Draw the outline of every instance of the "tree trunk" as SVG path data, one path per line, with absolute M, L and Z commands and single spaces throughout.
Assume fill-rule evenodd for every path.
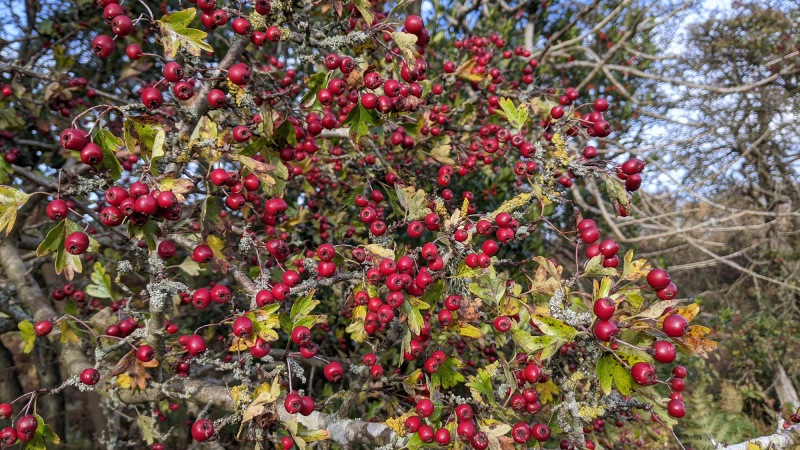
M 6 401 L 10 401 L 18 397 L 23 394 L 22 386 L 20 385 L 18 371 L 12 353 L 0 341 L 0 397 Z
M 774 384 L 777 395 L 781 405 L 791 406 L 792 410 L 800 406 L 800 401 L 798 398 L 798 394 L 791 380 L 788 376 L 782 364 L 778 363 L 776 369 L 776 379 Z

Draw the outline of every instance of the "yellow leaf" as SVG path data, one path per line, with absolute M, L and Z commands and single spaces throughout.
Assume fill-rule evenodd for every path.
M 465 337 L 476 338 L 480 338 L 482 335 L 481 331 L 476 327 L 472 325 L 468 324 L 459 324 L 455 326 L 458 334 Z
M 60 338 L 60 343 L 72 343 L 76 344 L 80 342 L 80 338 L 79 337 L 65 319 L 60 322 L 60 331 L 61 329 Z
M 457 76 L 468 81 L 477 83 L 480 82 L 486 78 L 487 74 L 486 72 L 482 73 L 477 72 L 473 72 L 473 70 L 477 65 L 477 60 L 474 58 L 470 58 L 469 60 L 457 68 L 455 72 L 456 76 Z
M 129 389 L 132 387 L 131 384 L 131 379 L 129 375 L 126 373 L 122 373 L 124 374 L 119 375 L 116 380 L 117 385 L 125 389 Z
M 692 304 L 677 308 L 671 311 L 670 310 L 670 314 L 678 314 L 684 317 L 687 321 L 691 322 L 699 313 L 700 309 L 697 303 Z M 663 324 L 663 319 L 659 322 Z
M 449 136 L 446 136 L 444 140 L 438 145 L 432 148 L 430 152 L 430 156 L 436 161 L 444 165 L 453 166 L 457 164 L 455 160 L 449 156 L 452 148 Z
M 405 210 L 407 220 L 415 220 L 423 218 L 430 212 L 430 208 L 428 208 L 428 202 L 426 192 L 420 188 L 418 190 L 411 186 L 407 187 L 401 187 L 397 186 L 396 190 L 398 201 Z
M 543 405 L 552 402 L 555 397 L 555 395 L 559 393 L 559 390 L 555 383 L 549 378 L 548 381 L 544 383 L 539 383 L 536 389 L 538 393 L 539 402 Z
M 375 244 L 368 244 L 363 247 L 372 255 L 373 259 L 373 263 L 377 264 L 379 262 L 384 259 L 394 259 L 394 252 L 379 245 Z
M 418 54 L 414 47 L 417 42 L 418 38 L 416 35 L 402 32 L 392 32 L 390 34 L 393 40 L 400 50 L 407 61 L 414 62 Z
M 170 191 L 174 194 L 179 202 L 185 201 L 185 195 L 191 192 L 194 188 L 194 182 L 188 179 L 182 178 L 175 178 L 169 177 L 159 181 L 160 191 Z
M 233 341 L 230 347 L 229 346 L 229 351 L 234 352 L 243 351 L 248 349 L 249 348 L 246 343 L 245 340 L 237 336 L 238 337 L 234 337 Z

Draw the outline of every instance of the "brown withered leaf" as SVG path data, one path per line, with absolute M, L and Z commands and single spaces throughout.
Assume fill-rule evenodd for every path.
M 129 389 L 145 389 L 147 381 L 151 377 L 147 370 L 149 368 L 157 367 L 159 364 L 158 360 L 154 359 L 148 362 L 143 362 L 136 358 L 136 351 L 134 348 L 124 356 L 117 364 L 112 371 L 111 375 L 117 377 L 116 383 L 121 387 Z
M 376 68 L 374 65 L 363 67 L 361 65 L 357 65 L 355 69 L 348 75 L 346 80 L 347 84 L 347 89 L 359 89 L 364 86 L 364 76 L 367 72 L 372 71 Z
M 708 328 L 703 326 L 695 325 L 689 327 L 683 337 L 683 346 L 693 353 L 704 358 L 708 356 L 707 352 L 714 350 L 717 346 L 717 342 L 707 339 L 706 336 L 712 331 Z
M 459 322 L 466 323 L 474 322 L 480 320 L 480 309 L 482 305 L 482 300 L 477 297 L 473 297 L 472 299 L 467 301 L 463 301 L 458 311 L 458 318 Z

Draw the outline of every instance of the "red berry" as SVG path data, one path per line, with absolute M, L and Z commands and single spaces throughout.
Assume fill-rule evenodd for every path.
M 191 433 L 193 438 L 198 441 L 203 442 L 208 440 L 212 438 L 215 432 L 214 425 L 210 420 L 204 419 L 199 420 L 195 421 L 191 428 Z
M 655 384 L 657 380 L 657 374 L 655 366 L 646 362 L 641 362 L 641 361 L 634 364 L 631 369 L 631 374 L 634 381 L 638 384 L 643 386 L 647 386 Z
M 334 361 L 327 364 L 324 369 L 324 375 L 327 380 L 333 382 L 337 382 L 341 380 L 343 376 L 344 371 L 342 365 L 338 361 Z
M 593 308 L 594 314 L 601 320 L 609 320 L 613 316 L 616 307 L 614 301 L 610 298 L 606 297 L 602 297 L 595 301 Z
M 674 361 L 676 357 L 676 350 L 675 346 L 671 343 L 666 341 L 655 341 L 652 346 L 652 352 L 655 360 L 661 363 L 670 363 Z
M 66 237 L 64 245 L 67 252 L 74 255 L 79 255 L 85 252 L 88 248 L 90 244 L 89 237 L 83 232 L 73 232 Z
M 81 372 L 80 377 L 81 382 L 86 385 L 94 385 L 98 383 L 100 379 L 100 373 L 96 369 L 92 368 L 86 368 Z
M 149 345 L 141 345 L 137 350 L 136 355 L 138 360 L 144 362 L 149 362 L 155 358 L 155 350 Z
M 433 402 L 429 399 L 426 398 L 419 401 L 415 406 L 415 410 L 420 417 L 425 418 L 430 416 L 434 411 L 434 406 Z
M 663 325 L 663 329 L 666 334 L 671 337 L 682 337 L 684 334 L 688 326 L 688 322 L 687 319 L 680 315 L 676 314 L 671 314 L 664 319 Z

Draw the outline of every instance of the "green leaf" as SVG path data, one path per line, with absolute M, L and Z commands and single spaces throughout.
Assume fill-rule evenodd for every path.
M 301 100 L 301 104 L 306 107 L 310 107 L 315 103 L 318 92 L 326 86 L 331 72 L 318 72 L 305 78 L 305 83 L 308 88 L 308 90 L 303 96 Z
M 116 152 L 123 146 L 123 140 L 117 137 L 108 130 L 102 129 L 95 135 L 94 139 L 97 144 L 103 150 L 103 159 L 100 165 L 100 167 L 108 171 L 110 178 L 116 181 L 121 177 L 122 172 L 122 168 L 120 163 L 116 156 Z
M 633 380 L 628 370 L 615 358 L 611 355 L 605 354 L 598 359 L 596 370 L 598 381 L 603 392 L 607 395 L 611 392 L 612 384 L 616 386 L 617 390 L 623 395 L 630 395 L 633 387 Z
M 358 143 L 361 137 L 368 135 L 370 126 L 376 127 L 384 124 L 375 110 L 371 110 L 364 108 L 361 102 L 357 102 L 357 107 L 352 108 L 352 109 L 343 123 L 343 126 L 350 128 L 350 137 L 353 143 Z
M 370 9 L 371 6 L 368 0 L 353 0 L 353 4 L 358 10 L 365 21 L 369 25 L 371 25 L 374 19 Z
M 190 25 L 194 18 L 196 14 L 195 8 L 188 8 L 170 14 L 164 17 L 167 23 L 176 28 L 186 28 Z
M 545 335 L 552 336 L 568 341 L 572 341 L 578 333 L 576 329 L 560 320 L 551 317 L 543 316 L 534 316 L 531 316 L 531 318 L 537 326 Z
M 628 195 L 623 185 L 615 180 L 611 175 L 604 175 L 605 185 L 607 194 L 611 200 L 619 204 L 626 209 L 630 203 Z
M 451 141 L 449 136 L 445 136 L 445 139 L 440 143 L 432 148 L 430 152 L 430 157 L 441 164 L 451 166 L 455 166 L 457 163 L 453 158 L 449 156 L 452 148 Z
M 23 353 L 30 353 L 34 347 L 35 341 L 37 336 L 35 332 L 34 326 L 29 320 L 24 320 L 18 323 L 18 327 L 21 332 L 21 337 L 24 343 Z
M 295 301 L 291 308 L 290 315 L 291 320 L 295 323 L 299 320 L 304 318 L 309 315 L 320 302 L 313 299 L 315 291 L 313 288 L 303 297 Z
M 162 438 L 155 425 L 153 417 L 144 415 L 139 415 L 137 418 L 136 423 L 142 436 L 142 438 L 148 445 L 152 445 L 155 440 Z
M 457 358 L 447 357 L 444 362 L 440 366 L 436 372 L 431 375 L 431 383 L 436 387 L 440 387 L 443 389 L 449 389 L 465 381 L 464 377 L 460 371 L 465 365 L 463 361 Z
M 421 189 L 416 189 L 412 186 L 402 187 L 396 185 L 395 189 L 399 203 L 405 211 L 405 216 L 407 220 L 415 220 L 423 218 L 432 211 L 428 207 L 427 193 Z
M 500 365 L 499 361 L 496 361 L 483 368 L 479 368 L 476 375 L 470 376 L 467 383 L 464 385 L 469 388 L 474 399 L 481 404 L 485 404 L 483 397 L 484 395 L 488 404 L 496 404 L 494 391 L 492 383 L 493 378 L 496 376 L 497 370 Z
M 179 268 L 188 275 L 194 277 L 198 276 L 202 269 L 198 263 L 193 260 L 188 255 L 181 264 L 177 266 Z
M 96 298 L 102 298 L 113 299 L 111 278 L 103 265 L 99 262 L 95 262 L 91 276 L 92 283 L 86 286 L 85 291 L 88 294 Z
M 66 236 L 74 232 L 84 230 L 77 224 L 68 219 L 64 219 L 53 228 L 50 231 L 37 249 L 37 256 L 41 257 L 56 251 L 55 262 L 55 269 L 57 274 L 64 273 L 68 280 L 72 279 L 75 273 L 80 273 L 82 269 L 81 261 L 79 255 L 73 255 L 67 252 L 64 246 Z M 95 251 L 100 246 L 95 239 L 90 236 L 90 251 Z
M 32 195 L 3 184 L 0 188 L 0 231 L 6 228 L 6 234 L 10 233 L 16 220 L 17 210 L 25 204 Z
M 213 47 L 202 40 L 208 35 L 204 31 L 197 29 L 187 28 L 196 15 L 196 8 L 187 8 L 187 9 L 174 13 L 164 17 L 160 20 L 155 22 L 159 28 L 161 33 L 161 42 L 165 49 L 164 54 L 169 59 L 173 59 L 177 55 L 179 48 L 183 47 L 187 52 L 194 56 L 201 56 L 203 50 L 213 53 Z
M 127 148 L 132 152 L 137 144 L 141 153 L 147 161 L 151 161 L 153 157 L 163 156 L 163 147 L 165 132 L 163 128 L 157 123 L 148 121 L 143 119 L 126 116 L 126 120 L 123 128 L 125 141 Z
M 418 336 L 424 324 L 424 321 L 420 310 L 429 308 L 428 304 L 415 297 L 409 296 L 401 307 L 401 312 L 407 315 L 407 321 L 409 330 L 414 334 Z
M 273 135 L 273 140 L 278 147 L 295 146 L 297 143 L 297 138 L 294 126 L 290 121 L 284 120 L 281 124 L 275 131 Z
M 442 296 L 445 290 L 444 281 L 442 280 L 438 280 L 430 286 L 420 298 L 420 300 L 428 304 L 434 304 L 438 302 Z
M 565 341 L 554 336 L 532 336 L 531 334 L 515 325 L 511 330 L 511 336 L 513 341 L 528 354 L 532 355 L 539 351 L 548 347 L 554 347 L 560 345 Z
M 506 118 L 511 126 L 517 130 L 519 130 L 524 127 L 524 125 L 528 118 L 528 108 L 525 106 L 518 108 L 513 104 L 513 101 L 507 98 L 502 98 L 499 103 L 499 107 L 496 111 L 496 113 Z
M 601 255 L 597 255 L 587 262 L 586 266 L 583 271 L 584 275 L 595 275 L 614 276 L 618 276 L 619 272 L 614 268 L 607 268 L 603 267 L 603 263 L 604 257 Z
M 59 248 L 63 247 L 66 236 L 66 223 L 67 219 L 64 219 L 49 231 L 45 238 L 36 250 L 37 257 L 41 257 L 58 250 Z

